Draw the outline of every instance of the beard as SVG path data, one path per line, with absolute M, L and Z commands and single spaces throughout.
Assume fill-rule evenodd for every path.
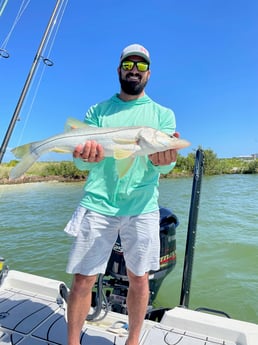
M 128 73 L 125 78 L 126 79 L 122 79 L 121 74 L 120 72 L 119 74 L 119 79 L 122 91 L 129 95 L 139 95 L 144 89 L 147 83 L 147 80 L 143 81 L 141 75 L 137 74 L 135 74 L 139 78 L 138 81 L 134 81 L 128 80 L 128 76 L 129 77 L 134 74 Z

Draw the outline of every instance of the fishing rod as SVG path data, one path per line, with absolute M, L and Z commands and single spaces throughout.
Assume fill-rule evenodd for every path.
M 48 37 L 50 31 L 52 27 L 55 22 L 55 17 L 58 10 L 63 0 L 57 0 L 56 4 L 51 16 L 48 24 L 45 31 L 34 59 L 30 70 L 25 83 L 22 91 L 11 120 L 3 141 L 0 150 L 0 164 L 4 156 L 5 152 L 13 131 L 16 123 L 26 95 L 28 91 L 31 82 L 37 66 L 40 60 L 43 49 Z M 51 66 L 51 61 L 47 59 L 43 59 L 44 63 Z
M 189 304 L 192 273 L 194 254 L 196 236 L 198 215 L 200 198 L 201 186 L 203 173 L 204 163 L 204 152 L 199 148 L 196 152 L 194 171 L 191 200 L 189 214 L 187 238 L 185 254 L 183 275 L 182 280 L 181 293 L 180 302 L 180 306 L 188 308 Z

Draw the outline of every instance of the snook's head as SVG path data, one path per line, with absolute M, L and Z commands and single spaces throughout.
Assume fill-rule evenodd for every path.
M 171 136 L 165 133 L 155 129 L 146 127 L 147 128 L 142 128 L 139 133 L 138 140 L 138 144 L 142 147 L 140 148 L 146 152 L 145 154 L 150 154 L 152 153 L 165 151 L 171 149 L 176 149 L 178 150 L 189 146 L 190 144 L 191 143 L 186 140 L 182 139 Z

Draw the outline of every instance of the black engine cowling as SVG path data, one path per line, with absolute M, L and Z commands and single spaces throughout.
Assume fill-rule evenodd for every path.
M 149 277 L 149 282 L 150 294 L 149 305 L 151 306 L 157 294 L 164 279 L 174 268 L 176 264 L 176 228 L 179 223 L 177 217 L 169 209 L 160 207 L 160 269 L 154 272 L 150 272 Z M 113 248 L 107 267 L 105 275 L 107 276 L 111 276 L 110 281 L 115 287 L 109 296 L 109 300 L 113 303 L 113 310 L 124 313 L 126 308 L 125 302 L 127 293 L 128 279 L 126 271 L 126 267 L 121 243 L 119 235 Z

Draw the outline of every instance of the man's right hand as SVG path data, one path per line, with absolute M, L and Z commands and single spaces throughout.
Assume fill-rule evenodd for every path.
M 104 159 L 104 150 L 102 146 L 95 141 L 91 140 L 93 141 L 87 141 L 83 144 L 81 144 L 77 145 L 73 153 L 73 157 L 75 158 L 79 158 L 86 162 L 98 162 Z

